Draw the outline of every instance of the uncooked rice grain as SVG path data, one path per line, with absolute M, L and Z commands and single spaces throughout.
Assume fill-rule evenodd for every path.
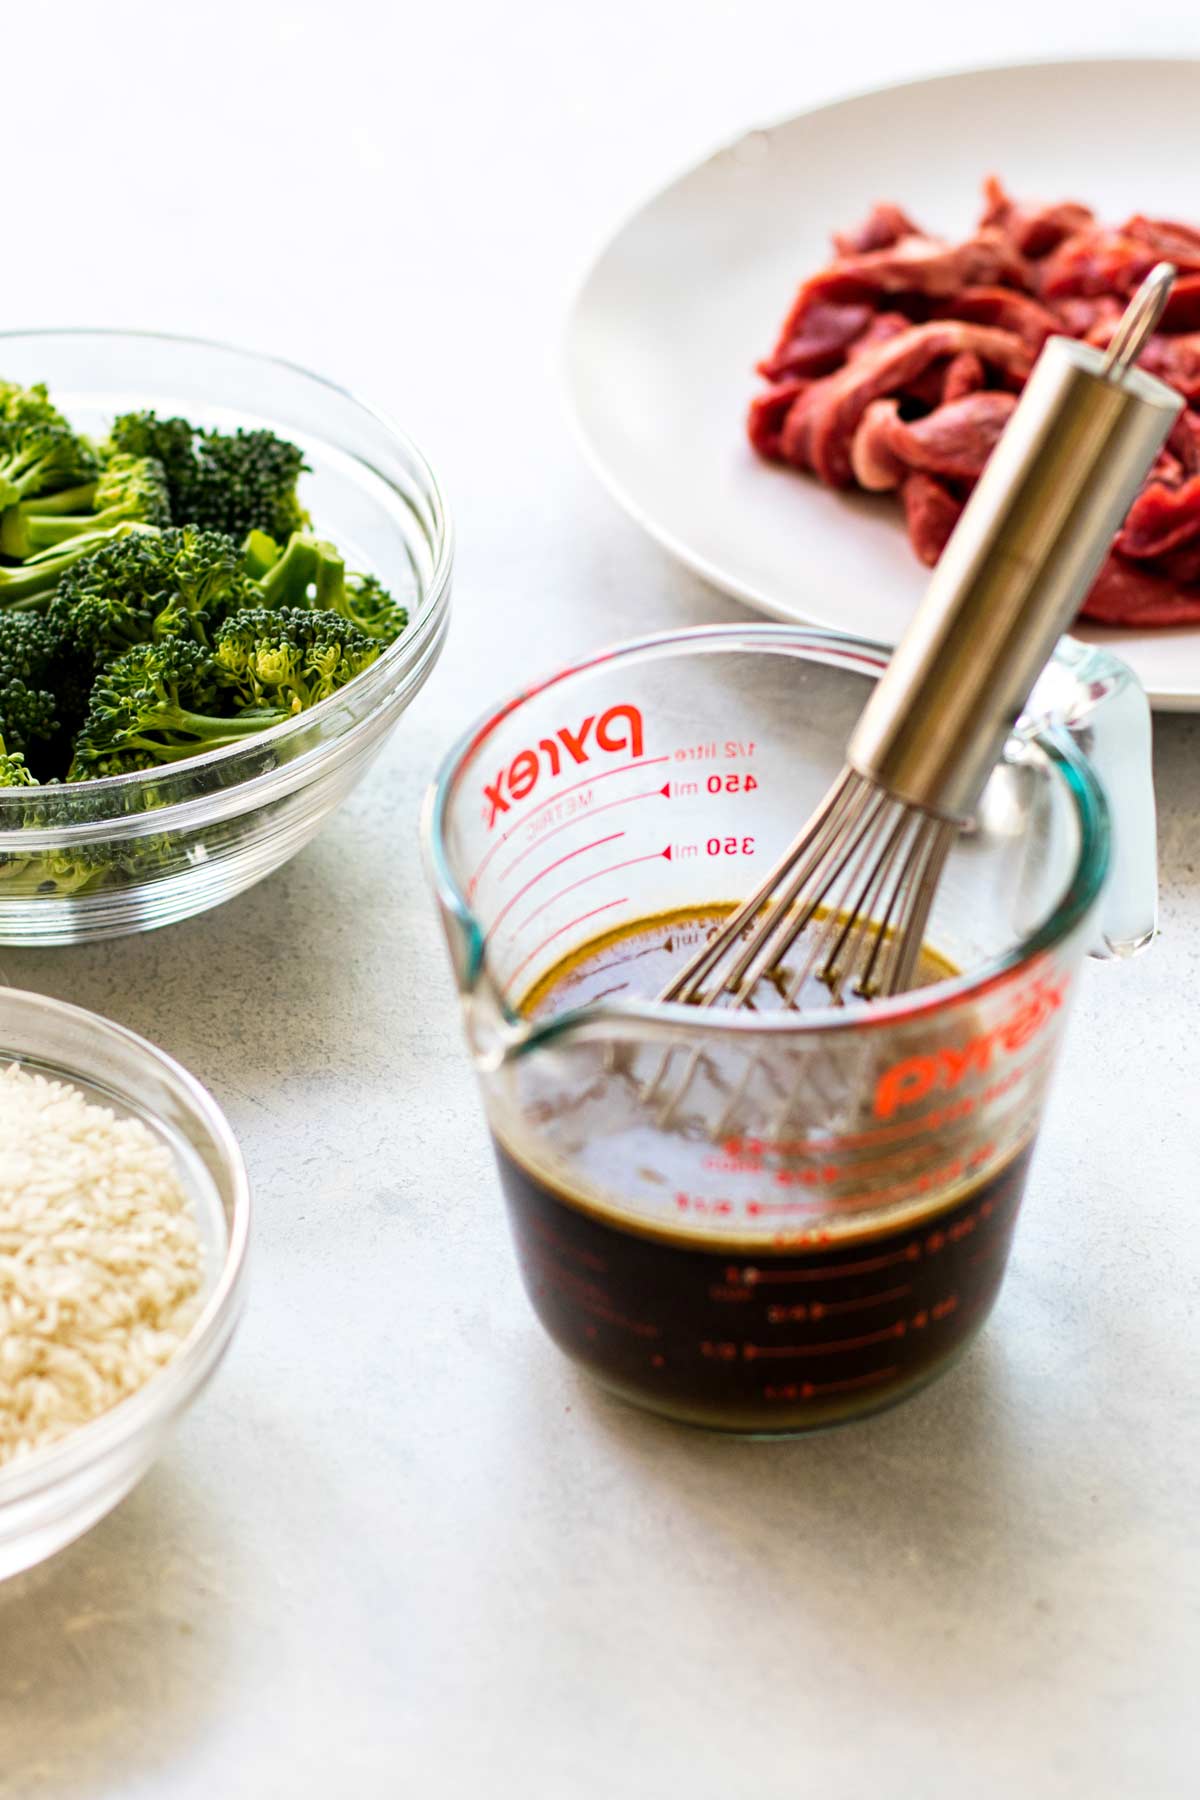
M 203 1253 L 191 1204 L 180 1183 L 169 1150 L 146 1125 L 91 1102 L 77 1089 L 12 1064 L 0 1069 L 0 1465 L 56 1441 L 136 1391 L 175 1354 L 196 1314 Z

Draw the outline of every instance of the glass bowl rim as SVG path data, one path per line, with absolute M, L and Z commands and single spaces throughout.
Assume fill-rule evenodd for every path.
M 211 768 L 298 735 L 334 714 L 348 689 L 244 741 L 151 769 L 74 784 L 47 784 L 45 788 L 0 789 L 0 849 L 32 852 L 51 846 L 136 834 L 139 821 L 143 831 L 175 830 L 189 815 L 182 810 L 213 803 L 218 797 L 253 792 L 260 783 L 270 787 L 285 767 L 294 777 L 289 785 L 302 785 L 306 774 L 334 744 L 355 733 L 419 663 L 444 622 L 455 549 L 455 525 L 442 486 L 421 447 L 389 417 L 350 388 L 291 359 L 219 339 L 199 335 L 122 327 L 74 325 L 0 329 L 0 358 L 6 341 L 105 338 L 213 351 L 286 372 L 339 397 L 382 428 L 409 463 L 431 511 L 433 565 L 418 608 L 404 633 L 356 681 L 367 685 L 375 700 L 368 711 L 329 738 L 321 738 L 295 757 L 243 783 L 130 812 L 50 826 L 4 826 L 5 813 L 23 809 L 40 790 L 62 799 L 76 792 L 94 804 L 159 784 L 166 778 Z
M 1094 772 L 1065 729 L 1043 721 L 1027 733 L 1066 788 L 1081 830 L 1073 871 L 1054 909 L 1033 932 L 971 971 L 920 989 L 879 1000 L 853 1014 L 831 1007 L 806 1013 L 751 1014 L 717 1010 L 699 1014 L 694 1006 L 638 1000 L 610 1001 L 570 1008 L 533 1026 L 496 993 L 508 1033 L 501 1053 L 521 1055 L 563 1036 L 611 1037 L 613 1027 L 637 1025 L 640 1035 L 678 1041 L 680 1035 L 706 1037 L 714 1031 L 752 1034 L 853 1032 L 894 1026 L 984 995 L 1053 949 L 1081 924 L 1100 894 L 1111 864 L 1111 824 L 1107 800 Z M 890 646 L 856 636 L 808 626 L 758 622 L 680 628 L 621 641 L 561 667 L 526 686 L 472 724 L 445 755 L 428 790 L 422 816 L 422 836 L 428 872 L 440 907 L 456 923 L 466 949 L 462 978 L 466 991 L 471 992 L 485 973 L 487 937 L 451 868 L 446 843 L 447 815 L 465 764 L 503 720 L 549 688 L 623 658 L 656 660 L 677 653 L 770 648 L 834 666 L 881 670 L 893 654 Z
M 0 1012 L 8 1000 L 67 1019 L 102 1041 L 120 1040 L 141 1062 L 154 1065 L 182 1087 L 204 1127 L 234 1196 L 220 1272 L 176 1354 L 134 1393 L 57 1441 L 0 1467 L 0 1520 L 7 1505 L 23 1501 L 69 1480 L 115 1452 L 157 1422 L 186 1407 L 236 1323 L 242 1299 L 252 1211 L 249 1179 L 238 1141 L 221 1106 L 203 1083 L 167 1052 L 133 1030 L 88 1009 L 27 989 L 0 988 Z M 72 1070 L 64 1066 L 61 1078 L 72 1081 Z

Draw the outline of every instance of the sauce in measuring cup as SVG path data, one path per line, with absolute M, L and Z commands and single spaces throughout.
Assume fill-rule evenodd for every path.
M 622 1193 L 620 1168 L 605 1166 L 614 1115 L 630 1108 L 629 1083 L 644 1083 L 644 1075 L 610 1059 L 584 1084 L 556 1099 L 555 1131 L 577 1147 L 579 1178 L 567 1178 L 560 1157 L 546 1154 L 547 1103 L 492 1129 L 525 1286 L 542 1323 L 561 1348 L 625 1398 L 690 1422 L 740 1431 L 783 1432 L 810 1429 L 892 1404 L 941 1372 L 963 1350 L 990 1310 L 1003 1275 L 1030 1157 L 1032 1133 L 947 1180 L 933 1194 L 919 1179 L 891 1205 L 823 1215 L 821 1230 L 742 1235 L 721 1208 L 735 1204 L 672 1190 L 685 1163 L 695 1162 L 695 1126 L 664 1127 L 649 1136 L 639 1178 L 662 1189 L 660 1222 Z M 711 907 L 644 920 L 594 940 L 541 977 L 519 1010 L 537 1020 L 591 1000 L 653 995 L 725 910 Z M 754 1217 L 806 1204 L 780 1197 L 779 1169 L 735 1139 L 712 1147 L 762 1199 L 741 1204 Z M 928 951 L 921 972 L 926 983 L 954 973 L 943 959 Z M 894 1159 L 907 1156 L 900 1120 Z

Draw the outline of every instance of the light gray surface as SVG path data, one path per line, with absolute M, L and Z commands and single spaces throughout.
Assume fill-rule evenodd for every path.
M 74 1800 L 455 1797 L 609 1800 L 903 1796 L 1181 1796 L 1194 1792 L 1198 1595 L 1196 994 L 1200 991 L 1200 877 L 1195 858 L 1200 722 L 1163 720 L 1159 740 L 1165 933 L 1151 958 L 1088 972 L 1002 1302 L 982 1339 L 953 1377 L 896 1413 L 822 1440 L 773 1445 L 719 1440 L 645 1419 L 594 1393 L 544 1343 L 520 1293 L 414 834 L 422 787 L 450 736 L 488 701 L 561 655 L 646 628 L 737 616 L 642 540 L 579 467 L 552 393 L 552 340 L 572 275 L 597 234 L 647 187 L 717 138 L 821 95 L 934 66 L 1121 44 L 1094 5 L 1062 6 L 1048 36 L 1033 0 L 941 25 L 941 6 L 867 7 L 811 25 L 786 4 L 442 5 L 433 21 L 361 4 L 218 4 L 181 29 L 170 8 L 68 5 L 5 23 L 5 144 L 27 173 L 10 202 L 10 322 L 122 321 L 222 333 L 289 353 L 368 390 L 411 426 L 445 472 L 462 531 L 456 619 L 445 661 L 363 790 L 317 844 L 261 889 L 190 925 L 85 952 L 0 953 L 3 977 L 90 1005 L 152 1036 L 212 1085 L 242 1136 L 259 1204 L 250 1312 L 226 1367 L 145 1486 L 82 1543 L 0 1591 L 0 1794 Z M 1163 5 L 1141 9 L 1146 49 L 1196 48 Z M 48 124 L 36 72 L 61 56 L 60 124 Z M 297 250 L 280 222 L 296 195 L 310 215 Z M 36 229 L 66 195 L 64 239 Z

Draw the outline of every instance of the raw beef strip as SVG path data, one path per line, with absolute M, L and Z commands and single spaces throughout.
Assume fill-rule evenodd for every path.
M 893 398 L 883 398 L 868 404 L 851 442 L 851 465 L 856 482 L 867 491 L 878 492 L 893 490 L 899 487 L 906 473 L 904 465 L 893 449 L 892 430 L 899 421 L 899 402 Z
M 1034 358 L 1028 348 L 1010 332 L 953 321 L 935 321 L 909 329 L 847 364 L 842 369 L 813 383 L 787 417 L 780 442 L 785 460 L 810 469 L 833 486 L 845 486 L 851 482 L 850 443 L 866 406 L 874 399 L 902 392 L 934 362 L 972 350 L 986 365 L 1021 382 L 1027 378 Z
M 909 468 L 957 482 L 976 481 L 1017 404 L 1017 395 L 1000 391 L 979 391 L 943 405 L 923 419 L 908 424 L 897 420 L 891 431 L 891 446 L 896 456 Z
M 850 233 L 834 233 L 833 242 L 836 253 L 843 257 L 888 248 L 903 237 L 919 237 L 924 235 L 899 206 L 889 202 L 878 202 L 861 226 Z
M 1129 295 L 1159 259 L 1148 245 L 1121 233 L 1096 227 L 1082 231 L 1064 240 L 1038 267 L 1038 289 L 1043 300 L 1054 300 L 1072 296 Z
M 785 419 L 793 404 L 811 384 L 807 381 L 798 379 L 781 383 L 753 399 L 749 410 L 747 428 L 752 447 L 768 460 L 781 459 L 780 437 Z
M 962 509 L 962 503 L 947 489 L 931 477 L 920 472 L 908 475 L 901 489 L 910 541 L 919 559 L 928 567 L 936 564 L 953 530 Z
M 1134 628 L 1192 624 L 1200 620 L 1200 588 L 1188 591 L 1163 580 L 1162 576 L 1126 561 L 1114 554 L 1109 557 L 1081 609 L 1081 615 L 1098 623 Z
M 1066 297 L 1054 303 L 1053 310 L 1057 315 L 1067 335 L 1089 339 L 1094 331 L 1102 333 L 1105 344 L 1124 309 L 1124 303 L 1110 295 L 1090 296 L 1074 296 Z
M 1181 273 L 1200 271 L 1200 230 L 1175 221 L 1153 219 L 1137 213 L 1120 228 L 1123 235 L 1149 247 L 1156 257 L 1171 261 Z
M 911 329 L 912 323 L 903 313 L 892 311 L 875 314 L 870 327 L 848 348 L 847 362 L 856 360 L 879 344 L 887 341 Z
M 1158 558 L 1200 538 L 1200 476 L 1193 476 L 1178 487 L 1169 487 L 1160 482 L 1153 482 L 1144 488 L 1134 501 L 1113 547 L 1124 556 L 1139 559 Z
M 1005 329 L 1014 333 L 1039 351 L 1047 337 L 1062 330 L 1061 322 L 1050 310 L 1031 297 L 1013 290 L 999 287 L 971 287 L 963 290 L 952 298 L 938 303 L 936 314 Z
M 758 365 L 758 372 L 773 382 L 788 377 L 804 377 L 826 373 L 842 361 L 854 340 L 862 334 L 875 316 L 871 307 L 865 304 L 846 304 L 817 300 L 806 309 L 796 333 L 781 340 L 770 358 Z
M 1157 334 L 1151 339 L 1139 361 L 1141 367 L 1158 376 L 1189 400 L 1200 397 L 1200 332 L 1171 335 Z
M 1182 466 L 1182 471 L 1191 474 L 1200 473 L 1200 416 L 1190 408 L 1185 407 L 1172 429 L 1168 439 L 1168 448 Z
M 959 246 L 920 236 L 909 236 L 886 248 L 838 258 L 801 287 L 780 339 L 797 334 L 807 309 L 818 299 L 847 301 L 865 300 L 884 295 L 945 298 L 968 286 L 1011 284 L 1020 287 L 1029 287 L 1028 269 L 997 231 L 982 231 Z
M 1020 256 L 1033 259 L 1046 255 L 1067 237 L 1094 223 L 1094 215 L 1089 208 L 1078 203 L 1068 202 L 1038 207 L 1024 207 L 1013 201 L 995 176 L 986 179 L 984 186 L 985 208 L 980 221 L 981 226 L 996 228 L 1004 234 Z
M 982 361 L 972 350 L 956 355 L 947 365 L 944 378 L 941 397 L 944 402 L 953 401 L 984 386 L 986 377 Z
M 940 406 L 924 418 L 910 424 L 900 418 L 896 400 L 878 400 L 865 410 L 851 445 L 851 465 L 858 484 L 874 492 L 897 487 L 909 470 L 936 475 L 950 482 L 971 484 L 978 478 L 1016 404 L 1016 395 L 997 391 L 977 391 Z

